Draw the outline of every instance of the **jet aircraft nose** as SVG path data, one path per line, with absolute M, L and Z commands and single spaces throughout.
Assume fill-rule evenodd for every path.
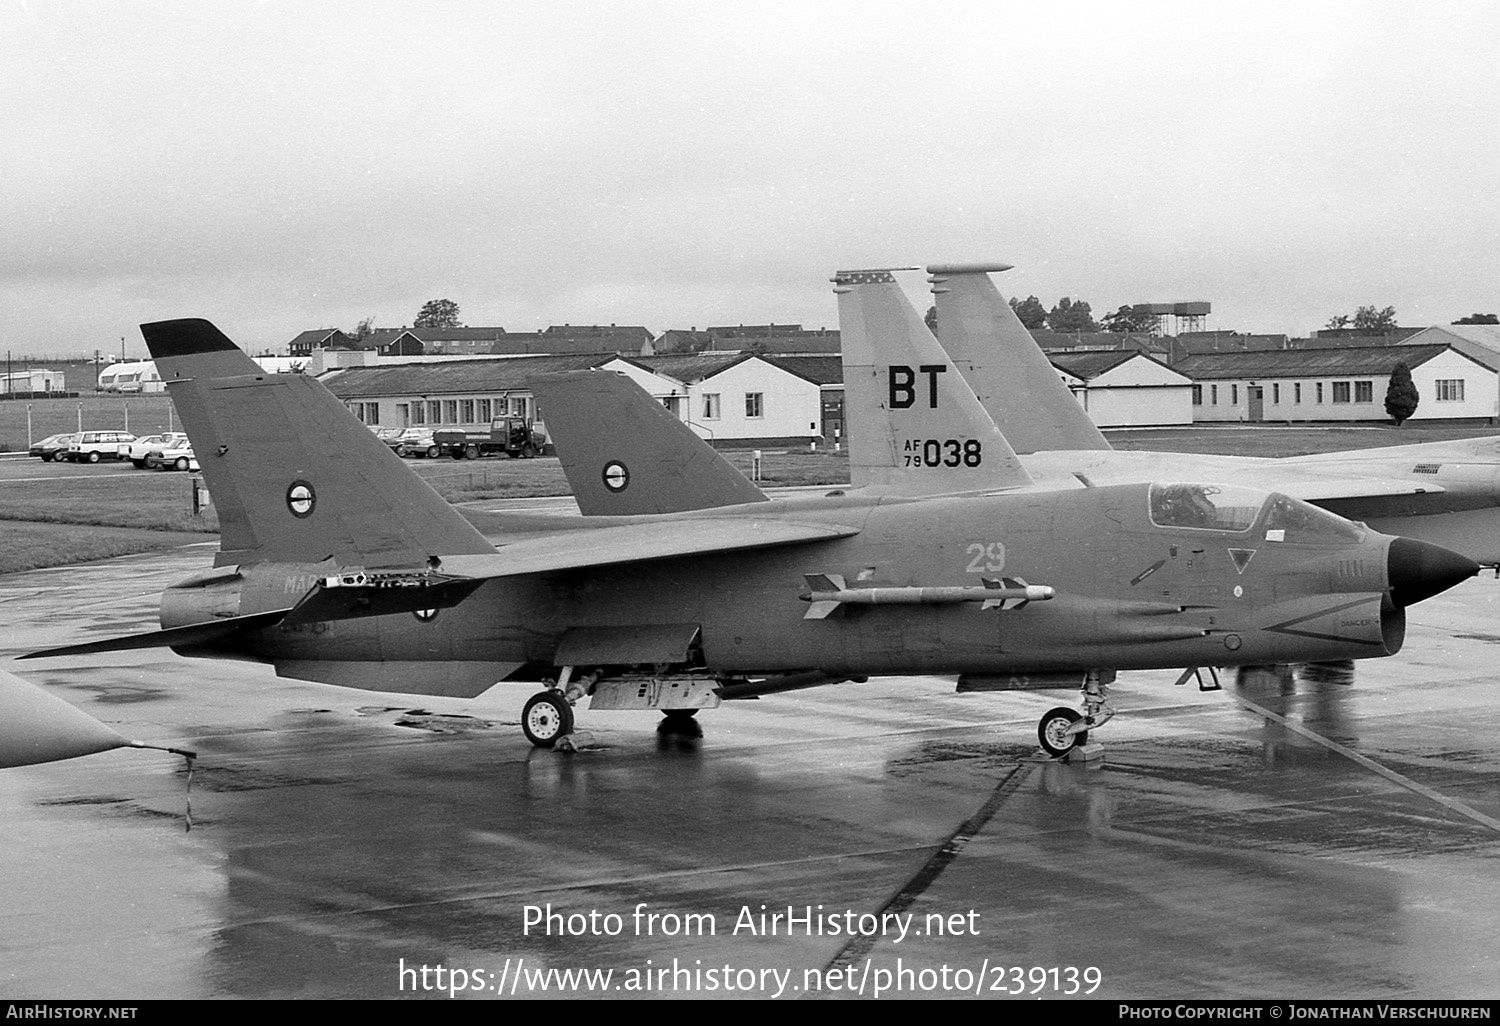
M 1389 546 L 1387 562 L 1387 574 L 1393 603 L 1399 608 L 1404 608 L 1444 591 L 1478 573 L 1482 567 L 1469 558 L 1437 545 L 1404 537 L 1395 537 Z

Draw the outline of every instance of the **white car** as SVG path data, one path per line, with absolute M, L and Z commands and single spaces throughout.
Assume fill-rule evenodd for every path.
M 139 437 L 128 443 L 120 445 L 118 451 L 118 459 L 128 460 L 137 468 L 147 467 L 146 457 L 152 450 L 178 448 L 189 444 L 187 434 L 179 432 L 170 432 Z
M 181 442 L 173 446 L 153 448 L 145 457 L 146 466 L 159 470 L 198 471 L 200 467 L 192 448 L 184 436 Z
M 69 461 L 78 462 L 98 463 L 101 458 L 119 459 L 119 447 L 134 440 L 135 435 L 122 431 L 86 431 L 77 435 L 76 440 L 70 443 L 66 456 Z

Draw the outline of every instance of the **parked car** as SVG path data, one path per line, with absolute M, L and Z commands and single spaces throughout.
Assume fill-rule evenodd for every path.
M 145 466 L 158 470 L 198 471 L 200 467 L 191 446 L 183 435 L 183 440 L 178 444 L 168 447 L 152 449 L 145 457 Z
M 403 433 L 403 429 L 394 427 L 385 427 L 378 425 L 367 425 L 372 433 L 379 439 L 394 448 L 396 442 Z
M 81 433 L 69 445 L 66 456 L 70 461 L 79 462 L 98 463 L 101 458 L 120 459 L 119 450 L 121 444 L 133 441 L 135 436 L 126 431 L 86 431 Z
M 180 432 L 170 432 L 139 437 L 119 447 L 118 454 L 120 459 L 129 461 L 137 468 L 147 467 L 146 457 L 151 451 L 179 447 L 188 445 L 188 435 Z
M 63 433 L 49 436 L 31 445 L 28 450 L 28 456 L 39 456 L 45 463 L 65 458 L 69 445 L 78 438 L 78 433 Z
M 432 428 L 406 428 L 394 443 L 390 443 L 393 450 L 398 456 L 410 456 L 430 458 L 437 458 L 441 453 L 441 449 L 434 440 Z

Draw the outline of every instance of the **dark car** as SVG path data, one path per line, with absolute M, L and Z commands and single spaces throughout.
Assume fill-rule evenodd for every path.
M 45 463 L 65 458 L 69 445 L 80 436 L 76 433 L 64 433 L 49 436 L 31 445 L 28 450 L 28 456 L 39 456 Z
M 434 440 L 432 428 L 406 428 L 395 441 L 389 443 L 397 456 L 408 456 L 436 458 L 440 455 L 441 450 Z

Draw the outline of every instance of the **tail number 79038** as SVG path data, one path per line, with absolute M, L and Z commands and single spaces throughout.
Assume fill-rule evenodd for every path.
M 961 440 L 957 439 L 907 439 L 903 446 L 904 467 L 978 467 L 982 465 L 982 443 L 976 439 Z

